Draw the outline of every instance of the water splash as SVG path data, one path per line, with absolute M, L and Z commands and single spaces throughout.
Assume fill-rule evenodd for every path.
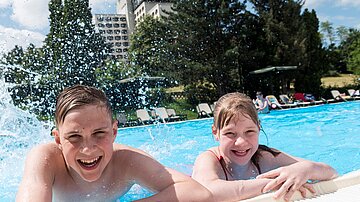
M 10 95 L 8 89 L 14 86 L 13 84 L 5 82 L 4 78 L 0 78 L 0 157 L 0 201 L 15 201 L 15 195 L 14 190 L 17 190 L 23 172 L 23 168 L 26 154 L 34 145 L 51 140 L 52 139 L 49 134 L 49 128 L 48 124 L 42 123 L 33 115 L 26 111 L 20 109 L 14 106 Z M 5 70 L 8 66 L 0 65 L 1 70 Z

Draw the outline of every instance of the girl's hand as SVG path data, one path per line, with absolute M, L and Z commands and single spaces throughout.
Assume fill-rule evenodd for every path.
M 257 176 L 257 179 L 268 178 L 272 179 L 263 189 L 263 194 L 272 190 L 278 190 L 274 194 L 274 198 L 278 199 L 284 196 L 284 200 L 288 201 L 294 193 L 295 191 L 299 191 L 303 197 L 306 197 L 306 189 L 312 193 L 316 193 L 312 185 L 306 183 L 309 178 L 307 177 L 309 176 L 308 172 L 312 172 L 307 168 L 307 162 L 298 162 L 291 165 L 279 168 Z

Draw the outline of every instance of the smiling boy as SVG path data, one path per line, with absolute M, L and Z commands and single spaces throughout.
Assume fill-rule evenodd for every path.
M 147 201 L 212 201 L 212 195 L 208 190 L 186 175 L 164 166 L 143 151 L 127 146 L 114 143 L 117 133 L 117 122 L 113 121 L 111 107 L 104 93 L 98 89 L 81 85 L 77 85 L 66 89 L 58 95 L 56 106 L 55 119 L 57 129 L 53 130 L 55 142 L 37 146 L 28 154 L 25 166 L 24 176 L 20 185 L 16 200 L 23 201 L 114 201 L 126 193 L 135 183 L 143 186 L 156 193 L 152 196 L 142 200 Z

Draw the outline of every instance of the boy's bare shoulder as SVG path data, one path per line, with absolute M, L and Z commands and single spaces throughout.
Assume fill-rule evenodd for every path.
M 32 159 L 36 159 L 47 160 L 54 162 L 54 160 L 61 159 L 62 159 L 62 153 L 57 144 L 53 143 L 46 143 L 44 144 L 40 144 L 32 148 L 28 154 L 28 158 Z
M 129 146 L 121 144 L 116 144 L 115 142 L 114 147 L 114 153 L 118 155 L 143 155 L 150 156 L 150 155 L 143 151 L 139 149 Z

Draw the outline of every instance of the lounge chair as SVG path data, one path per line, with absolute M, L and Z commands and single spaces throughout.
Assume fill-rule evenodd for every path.
M 209 105 L 210 104 L 205 103 L 201 103 L 196 106 L 196 107 L 198 114 L 198 118 L 211 117 L 213 116 L 213 113 Z
M 297 101 L 297 104 L 301 106 L 316 105 L 320 104 L 324 104 L 328 102 L 327 101 L 321 100 L 315 100 L 314 96 L 311 94 L 309 94 L 301 93 L 298 92 L 294 94 L 295 101 Z
M 127 121 L 126 115 L 123 113 L 117 113 L 116 116 L 116 118 L 118 122 L 118 127 L 126 127 L 126 123 Z
M 187 119 L 187 115 L 185 114 L 177 114 L 175 110 L 171 108 L 167 109 L 166 109 L 168 116 L 173 118 L 181 120 L 185 120 Z
M 116 118 L 118 122 L 118 127 L 124 127 L 135 126 L 139 124 L 138 121 L 139 120 L 128 120 L 125 113 L 124 113 L 121 112 L 116 114 Z
M 297 107 L 297 104 L 280 104 L 280 103 L 277 98 L 273 95 L 268 95 L 265 97 L 269 104 L 272 109 L 273 109 L 280 108 L 278 109 L 290 108 Z
M 285 104 L 290 105 L 302 106 L 306 106 L 312 104 L 309 102 L 295 102 L 291 100 L 288 96 L 289 95 L 281 94 L 283 95 L 279 95 L 280 100 Z
M 153 118 L 151 117 L 146 109 L 138 109 L 137 111 L 136 109 L 136 114 L 138 119 L 140 120 L 138 121 L 144 125 L 150 124 L 154 122 Z
M 338 101 L 345 101 L 352 100 L 354 99 L 350 96 L 345 95 L 344 93 L 342 94 L 337 90 L 331 90 L 331 93 L 334 99 Z
M 159 108 L 154 108 L 155 113 L 158 118 L 164 123 L 167 122 L 171 122 L 180 120 L 180 117 L 169 116 L 167 111 L 165 107 L 157 107 Z
M 360 98 L 360 94 L 359 90 L 352 89 L 348 89 L 348 91 L 349 95 L 355 99 L 355 100 L 359 100 Z

